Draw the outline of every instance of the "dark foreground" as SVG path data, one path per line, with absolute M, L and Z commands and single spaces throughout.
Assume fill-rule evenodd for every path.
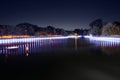
M 84 46 L 77 49 L 78 50 L 72 48 L 61 51 L 61 50 L 49 52 L 38 53 L 30 54 L 27 58 L 25 55 L 13 56 L 9 56 L 1 55 L 0 58 L 0 79 L 6 80 L 4 79 L 11 80 L 119 80 L 120 78 L 120 57 L 119 53 L 110 54 L 110 55 L 107 54 L 103 52 L 99 49 L 98 48 L 94 49 L 94 47 L 90 47 L 82 45 Z

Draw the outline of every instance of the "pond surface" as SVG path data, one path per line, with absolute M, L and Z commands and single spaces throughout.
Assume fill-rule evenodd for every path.
M 1 78 L 7 79 L 9 77 L 10 79 L 21 80 L 27 79 L 32 80 L 38 80 L 42 79 L 42 80 L 46 79 L 59 80 L 105 80 L 119 80 L 120 78 L 120 43 L 113 42 L 99 41 L 91 40 L 83 38 L 74 39 L 70 38 L 72 39 L 59 39 L 53 40 L 55 39 L 45 40 L 41 40 L 28 43 L 9 44 L 1 45 L 0 46 L 0 63 L 1 69 L 0 67 L 1 74 Z

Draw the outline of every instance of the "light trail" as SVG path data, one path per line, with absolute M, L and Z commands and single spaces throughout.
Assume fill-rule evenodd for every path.
M 90 40 L 103 41 L 112 42 L 116 42 L 120 43 L 120 38 L 110 37 L 103 37 L 99 36 L 101 37 L 89 36 L 84 36 L 85 38 L 89 38 Z
M 41 37 L 27 38 L 22 38 L 16 39 L 18 38 L 6 39 L 0 39 L 0 44 L 4 44 L 17 43 L 30 42 L 36 41 L 39 40 L 43 40 L 56 39 L 63 39 L 74 38 L 78 38 L 82 36 L 62 36 L 60 37 Z
M 75 38 L 79 38 L 83 36 L 79 35 L 81 36 L 76 36 L 72 35 L 74 36 L 67 36 L 53 37 L 41 37 L 27 38 L 18 38 L 4 39 L 0 39 L 0 44 L 4 44 L 17 43 L 31 42 L 32 42 L 40 40 L 44 40 L 55 39 L 62 39 Z M 108 37 L 97 37 L 90 35 L 91 36 L 86 35 L 88 36 L 84 36 L 84 38 L 89 38 L 90 40 L 103 41 L 114 42 L 116 42 L 120 43 L 120 38 Z

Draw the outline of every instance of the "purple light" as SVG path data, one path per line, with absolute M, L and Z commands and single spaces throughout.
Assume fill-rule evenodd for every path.
M 43 40 L 56 39 L 63 39 L 74 38 L 78 38 L 82 36 L 62 36 L 60 37 L 40 37 L 30 38 L 26 38 L 14 39 L 16 38 L 8 39 L 0 39 L 0 44 L 14 43 L 18 43 L 27 42 L 31 42 L 39 40 Z

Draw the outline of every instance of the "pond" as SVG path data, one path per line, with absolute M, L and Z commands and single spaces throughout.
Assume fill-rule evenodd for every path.
M 116 42 L 109 42 L 103 41 L 91 40 L 84 38 L 67 38 L 65 39 L 54 39 L 42 40 L 38 40 L 36 41 L 23 43 L 11 44 L 0 45 L 0 63 L 1 69 L 0 67 L 1 73 L 1 77 L 2 79 L 2 76 L 5 80 L 7 77 L 3 77 L 4 76 L 9 76 L 10 79 L 15 79 L 20 80 L 27 79 L 34 80 L 38 80 L 42 79 L 42 80 L 46 79 L 59 80 L 68 80 L 66 79 L 73 80 L 81 80 L 79 79 L 88 80 L 116 80 L 120 79 L 120 73 L 119 75 L 120 67 L 120 44 Z

